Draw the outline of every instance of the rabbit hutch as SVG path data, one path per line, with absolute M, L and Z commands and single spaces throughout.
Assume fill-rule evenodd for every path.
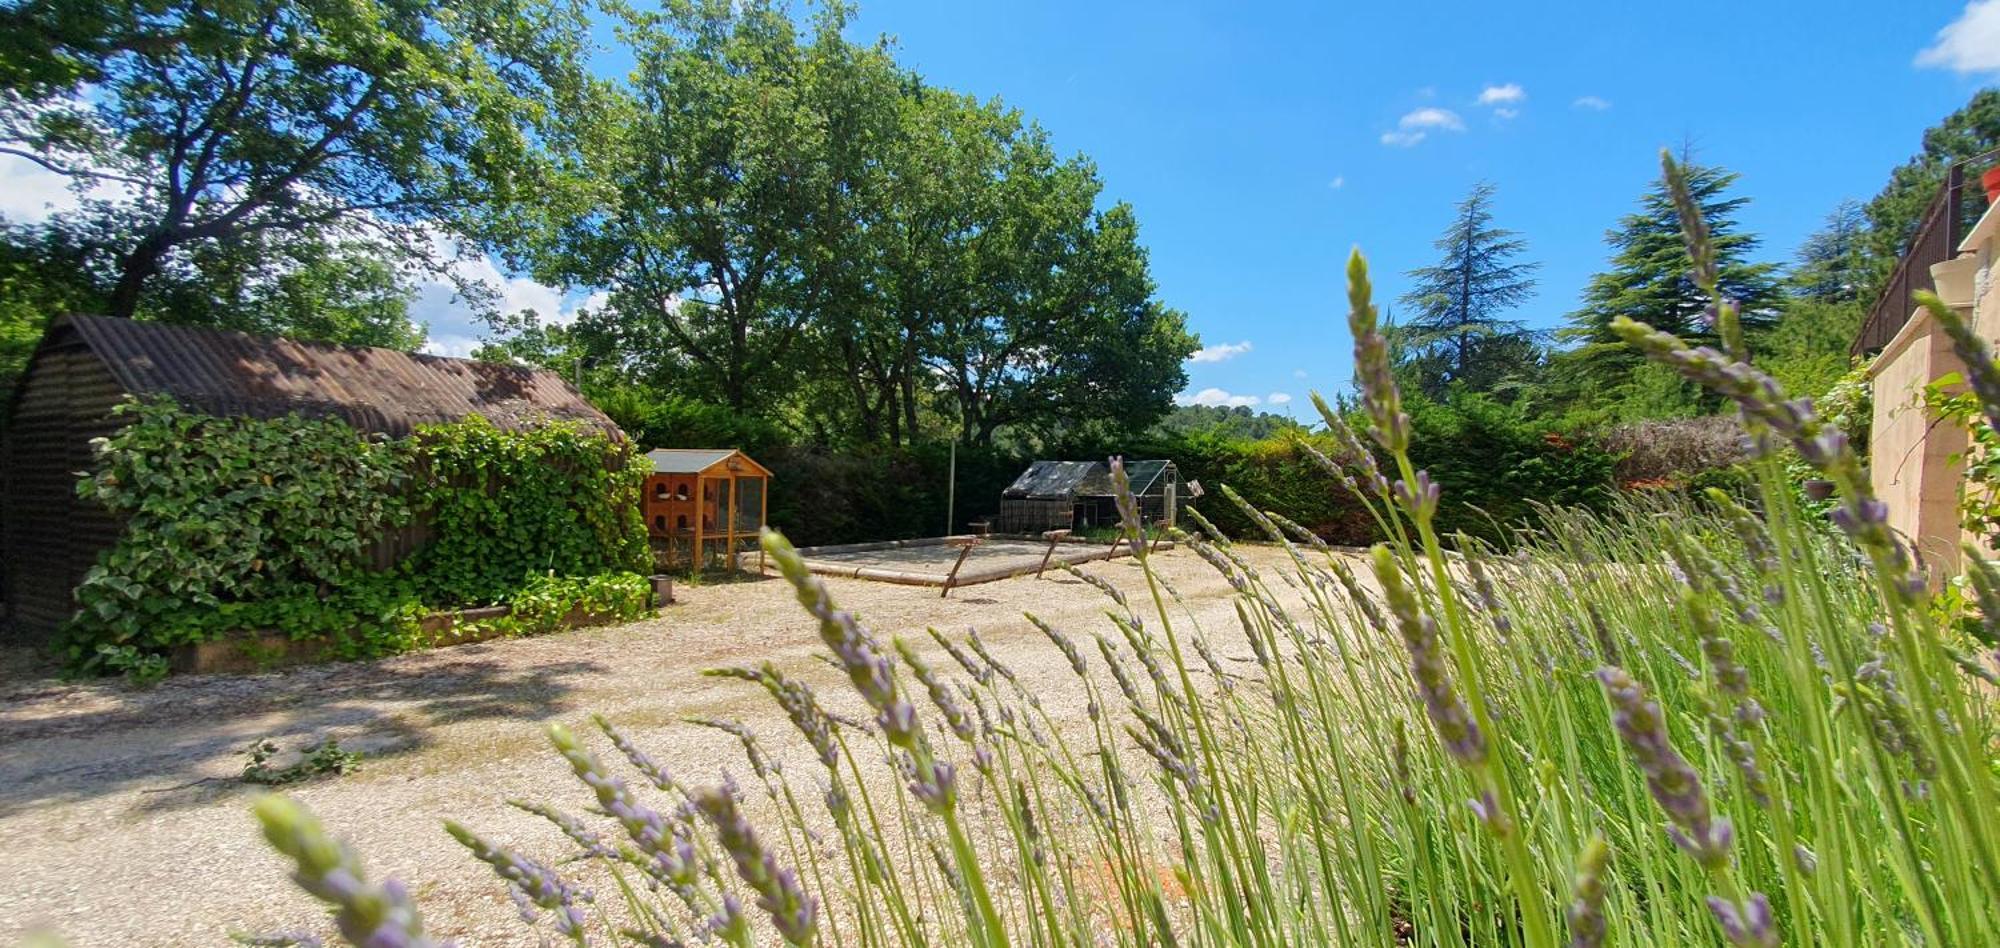
M 993 529 L 997 534 L 1032 535 L 1055 529 L 1085 530 L 1116 525 L 1119 519 L 1109 466 L 1103 461 L 1036 461 L 1003 492 Z M 1174 527 L 1182 501 L 1178 467 L 1170 460 L 1133 460 L 1125 465 L 1142 523 Z
M 762 564 L 759 534 L 766 517 L 770 471 L 736 449 L 657 449 L 647 453 L 653 468 L 644 485 L 644 514 L 655 555 L 662 567 L 734 567 L 739 553 L 757 550 Z

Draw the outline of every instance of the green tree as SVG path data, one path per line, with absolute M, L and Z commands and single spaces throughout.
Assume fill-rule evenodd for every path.
M 95 195 L 63 223 L 89 233 L 105 273 L 103 311 L 120 317 L 138 314 L 152 285 L 177 267 L 201 275 L 204 265 L 222 265 L 225 283 L 245 273 L 244 253 L 259 254 L 258 270 L 311 268 L 356 237 L 390 245 L 405 259 L 436 262 L 434 225 L 449 224 L 474 205 L 530 191 L 534 146 L 521 123 L 549 109 L 576 80 L 587 25 L 579 9 L 535 0 L 256 0 L 220 4 L 183 0 L 115 4 L 93 15 L 61 0 L 31 0 L 8 11 L 10 65 L 0 71 L 0 152 L 31 161 Z
M 1560 335 L 1583 344 L 1565 361 L 1585 372 L 1606 379 L 1634 366 L 1640 359 L 1608 329 L 1613 320 L 1622 315 L 1688 338 L 1713 339 L 1707 314 L 1708 298 L 1690 277 L 1692 262 L 1683 239 L 1678 214 L 1663 181 L 1642 196 L 1639 210 L 1626 216 L 1605 237 L 1613 252 L 1610 269 L 1594 276 L 1585 291 L 1582 307 L 1568 316 L 1570 324 Z M 1741 231 L 1735 216 L 1750 199 L 1727 193 L 1739 176 L 1722 168 L 1686 163 L 1690 191 L 1710 229 L 1722 293 L 1739 302 L 1746 331 L 1770 326 L 1783 299 L 1775 265 L 1747 259 L 1760 243 L 1757 237 Z
M 1863 297 L 1872 302 L 1910 240 L 1915 236 L 1930 205 L 1936 197 L 1952 164 L 2000 148 L 2000 89 L 1988 88 L 1975 93 L 1967 104 L 1924 132 L 1921 151 L 1896 168 L 1884 188 L 1864 208 L 1870 227 L 1867 239 L 1869 286 Z M 1963 222 L 1974 221 L 1987 205 L 1975 178 L 1970 178 L 1964 205 L 1957 209 Z M 1972 168 L 1973 175 L 1984 169 Z
M 1526 357 L 1532 365 L 1534 348 L 1523 323 L 1502 316 L 1532 296 L 1538 263 L 1515 260 L 1526 248 L 1526 242 L 1510 231 L 1492 225 L 1493 184 L 1480 181 L 1458 206 L 1452 223 L 1433 245 L 1443 255 L 1437 264 L 1408 272 L 1416 284 L 1399 300 L 1412 311 L 1401 326 L 1411 353 L 1421 365 L 1417 382 L 1428 393 L 1439 396 L 1454 381 L 1477 391 L 1490 391 Z
M 1857 299 L 1864 290 L 1866 262 L 1867 220 L 1859 202 L 1844 199 L 1827 217 L 1824 225 L 1802 243 L 1788 281 L 1793 295 L 1821 302 L 1839 302 Z

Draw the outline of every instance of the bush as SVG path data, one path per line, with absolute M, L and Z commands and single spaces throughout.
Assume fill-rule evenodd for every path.
M 95 446 L 98 464 L 77 489 L 126 521 L 119 541 L 102 554 L 76 591 L 81 607 L 57 644 L 72 669 L 122 671 L 141 680 L 164 674 L 163 651 L 241 631 L 277 629 L 293 639 L 325 638 L 338 658 L 370 657 L 422 646 L 418 620 L 435 607 L 504 602 L 524 593 L 532 601 L 566 581 L 559 594 L 628 616 L 631 587 L 645 588 L 634 572 L 650 565 L 637 500 L 644 469 L 634 463 L 631 446 L 577 425 L 558 423 L 519 433 L 502 432 L 480 418 L 425 429 L 399 443 L 361 436 L 343 422 L 292 417 L 270 420 L 208 417 L 162 401 L 132 401 L 116 409 L 130 422 Z M 433 540 L 390 570 L 376 570 L 369 555 L 385 533 L 417 521 L 428 526 Z M 532 608 L 513 624 L 522 631 L 540 631 Z
M 1708 472 L 1723 470 L 1748 458 L 1747 437 L 1738 418 L 1732 414 L 1642 421 L 1623 424 L 1612 428 L 1604 439 L 1604 449 L 1617 458 L 1613 472 L 1619 485 L 1681 486 Z

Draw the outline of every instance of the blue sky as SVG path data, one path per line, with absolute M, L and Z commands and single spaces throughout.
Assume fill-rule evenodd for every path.
M 1407 286 L 1402 272 L 1427 263 L 1455 202 L 1480 178 L 1496 184 L 1498 224 L 1521 232 L 1542 267 L 1539 293 L 1519 314 L 1535 326 L 1557 326 L 1606 256 L 1601 237 L 1657 174 L 1657 149 L 1692 141 L 1700 158 L 1742 172 L 1746 228 L 1763 236 L 1765 257 L 1784 259 L 1842 198 L 1869 198 L 1894 166 L 1918 150 L 1920 133 L 2000 75 L 2000 3 L 1911 2 L 1731 3 L 1326 3 L 1022 2 L 976 5 L 905 0 L 862 0 L 855 36 L 894 35 L 903 61 L 940 85 L 1005 100 L 1048 128 L 1060 150 L 1085 152 L 1098 163 L 1108 198 L 1134 204 L 1164 301 L 1185 311 L 1207 346 L 1249 349 L 1189 366 L 1189 397 L 1210 389 L 1285 410 L 1303 409 L 1307 389 L 1344 390 L 1351 370 L 1341 318 L 1339 264 L 1357 243 L 1371 258 L 1381 293 L 1391 300 Z
M 1763 257 L 1784 260 L 1842 198 L 1867 199 L 1918 146 L 1921 131 L 2000 78 L 2000 0 L 1899 2 L 1461 3 L 1223 3 L 863 0 L 852 37 L 895 36 L 902 61 L 936 84 L 1011 103 L 1047 128 L 1061 151 L 1089 154 L 1105 182 L 1105 198 L 1134 204 L 1164 301 L 1188 313 L 1205 346 L 1183 398 L 1299 413 L 1307 390 L 1344 391 L 1351 369 L 1341 312 L 1340 262 L 1355 244 L 1371 256 L 1382 299 L 1393 300 L 1407 285 L 1402 272 L 1433 260 L 1431 243 L 1471 184 L 1483 178 L 1497 185 L 1497 223 L 1520 232 L 1542 265 L 1539 293 L 1518 314 L 1535 327 L 1556 327 L 1605 258 L 1602 233 L 1631 208 L 1657 171 L 1657 149 L 1692 142 L 1700 159 L 1740 171 L 1747 229 L 1764 237 Z M 29 220 L 75 202 L 52 177 L 17 159 L 0 160 L 0 214 Z M 430 325 L 433 352 L 467 354 L 482 333 L 442 283 L 428 283 L 417 298 L 416 315 Z M 560 321 L 590 301 L 471 260 L 461 269 L 496 286 L 508 311 L 530 306 Z

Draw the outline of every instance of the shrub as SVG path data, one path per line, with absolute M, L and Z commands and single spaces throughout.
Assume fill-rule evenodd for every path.
M 546 594 L 561 577 L 581 577 L 563 593 L 626 615 L 634 571 L 650 566 L 637 501 L 643 473 L 628 444 L 574 424 L 556 423 L 524 432 L 502 432 L 481 418 L 427 428 L 401 442 L 361 436 L 343 422 L 296 417 L 266 420 L 204 416 L 163 401 L 131 401 L 116 409 L 129 423 L 96 444 L 97 466 L 77 488 L 126 522 L 120 538 L 88 573 L 76 592 L 82 609 L 63 631 L 58 647 L 74 669 L 121 671 L 140 681 L 164 675 L 163 651 L 239 631 L 277 629 L 294 639 L 325 638 L 336 657 L 355 658 L 394 653 L 425 644 L 418 623 L 432 607 L 497 602 Z M 433 539 L 392 569 L 377 570 L 369 555 L 387 531 L 421 521 Z M 546 628 L 524 617 L 514 625 L 527 632 Z
M 1612 428 L 1604 438 L 1603 448 L 1616 458 L 1614 473 L 1619 485 L 1644 484 L 1684 485 L 1708 472 L 1723 470 L 1748 459 L 1747 436 L 1735 415 L 1710 415 L 1686 418 L 1660 419 L 1627 423 Z
M 883 642 L 841 609 L 782 538 L 764 542 L 873 720 L 865 725 L 825 711 L 812 691 L 770 665 L 716 672 L 766 689 L 825 766 L 805 778 L 770 767 L 756 737 L 739 731 L 756 784 L 780 814 L 776 832 L 759 831 L 742 812 L 743 788 L 688 785 L 599 718 L 609 746 L 666 799 L 658 805 L 563 727 L 549 736 L 603 818 L 584 820 L 544 804 L 521 804 L 559 827 L 584 862 L 556 869 L 453 823 L 448 830 L 577 945 L 590 940 L 579 874 L 612 875 L 626 906 L 596 905 L 601 929 L 627 925 L 646 944 L 713 936 L 726 943 L 1015 944 L 1175 943 L 1509 945 L 1600 944 L 1971 943 L 2000 928 L 2000 779 L 1993 767 L 1992 671 L 1974 659 L 1887 529 L 1851 446 L 1747 367 L 1622 319 L 1613 328 L 1656 360 L 1729 397 L 1838 484 L 1837 535 L 1800 514 L 1774 456 L 1757 460 L 1762 515 L 1722 498 L 1700 509 L 1673 495 L 1600 514 L 1552 510 L 1512 555 L 1443 552 L 1440 496 L 1418 471 L 1359 255 L 1350 269 L 1353 330 L 1369 425 L 1387 448 L 1394 491 L 1358 493 L 1397 531 L 1368 557 L 1375 589 L 1295 526 L 1245 505 L 1242 514 L 1288 548 L 1294 576 L 1278 586 L 1217 536 L 1188 543 L 1238 590 L 1237 618 L 1255 667 L 1227 673 L 1210 629 L 1177 609 L 1143 554 L 1136 559 L 1151 597 L 1134 600 L 1106 584 L 1116 636 L 1098 633 L 1089 657 L 1070 632 L 1042 625 L 1088 697 L 1089 721 L 1058 722 L 977 639 L 931 634 L 958 670 L 933 668 L 908 641 Z M 367 916 L 405 944 L 425 937 L 405 887 L 367 882 L 354 859 L 293 804 L 274 798 L 257 807 L 268 837 L 298 864 L 298 881 L 351 919 Z M 815 835 L 802 807 L 824 799 L 836 833 Z M 2000 574 L 1974 573 L 1981 597 L 2000 604 Z M 902 778 L 892 788 L 866 778 L 887 760 Z M 2000 374 L 1979 345 L 1966 361 Z M 1305 607 L 1284 604 L 1285 587 L 1303 591 Z M 1733 304 L 1717 301 L 1725 341 Z

